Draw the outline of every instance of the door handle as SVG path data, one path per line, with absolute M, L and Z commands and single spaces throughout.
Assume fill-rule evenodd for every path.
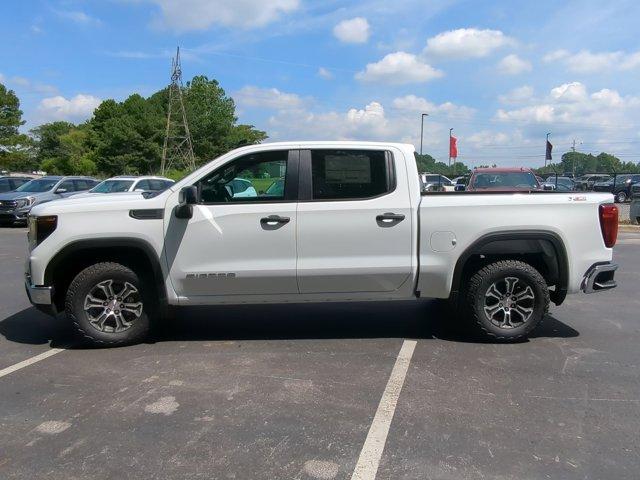
M 376 221 L 381 222 L 389 223 L 394 222 L 399 222 L 405 219 L 405 215 L 403 214 L 397 214 L 388 212 L 383 214 L 379 215 L 376 216 Z
M 263 225 L 285 224 L 289 222 L 291 218 L 287 217 L 283 217 L 276 215 L 269 215 L 271 216 L 261 218 L 259 222 Z

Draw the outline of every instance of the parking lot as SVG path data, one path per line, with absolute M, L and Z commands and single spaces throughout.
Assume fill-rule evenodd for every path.
M 177 320 L 146 344 L 116 349 L 84 349 L 76 345 L 63 319 L 51 319 L 30 307 L 23 289 L 24 228 L 0 229 L 0 478 L 67 478 L 345 479 L 590 478 L 636 478 L 640 455 L 640 234 L 621 234 L 615 250 L 619 288 L 602 294 L 571 296 L 562 307 L 551 307 L 551 314 L 528 342 L 510 345 L 483 343 L 458 331 L 438 302 L 426 300 L 420 302 L 195 308 L 178 311 Z

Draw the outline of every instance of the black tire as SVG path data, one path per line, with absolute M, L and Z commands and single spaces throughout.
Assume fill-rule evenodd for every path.
M 548 288 L 544 279 L 536 269 L 527 263 L 515 260 L 504 260 L 486 265 L 472 276 L 463 297 L 463 309 L 477 331 L 484 336 L 495 341 L 509 342 L 525 339 L 540 323 L 548 310 L 550 300 Z M 500 300 L 494 299 L 496 291 L 501 294 L 504 286 L 505 293 L 509 291 L 510 285 L 513 296 Z M 531 310 L 526 319 L 521 312 Z M 516 300 L 516 295 L 523 295 L 523 300 Z M 494 318 L 488 315 L 495 310 Z M 489 290 L 495 286 L 496 290 Z M 512 278 L 518 279 L 514 282 Z
M 92 265 L 81 271 L 72 281 L 67 291 L 65 301 L 65 310 L 75 329 L 88 343 L 98 346 L 121 346 L 139 342 L 145 339 L 150 330 L 149 309 L 153 305 L 152 292 L 148 291 L 133 270 L 119 263 L 105 262 Z M 95 294 L 97 288 L 105 292 L 104 298 L 100 297 L 100 293 L 93 295 L 100 300 L 104 300 L 104 310 L 109 313 L 101 323 L 104 330 L 100 329 L 97 321 L 92 322 L 93 309 L 84 310 L 89 293 Z M 107 286 L 112 290 L 122 287 L 122 293 L 127 289 L 126 285 L 133 286 L 137 291 L 125 294 L 127 298 L 121 299 L 114 297 L 110 301 L 107 292 L 99 284 L 103 284 L 113 282 Z M 125 319 L 125 309 L 121 312 L 117 310 L 108 308 L 119 301 L 124 302 L 132 301 L 126 305 L 136 305 L 135 313 L 127 311 Z M 100 312 L 102 305 L 95 308 Z M 117 304 L 112 306 L 118 308 Z M 113 313 L 122 314 L 118 316 Z
M 615 198 L 616 203 L 622 203 L 626 202 L 627 198 L 627 195 L 625 191 L 620 191 L 616 193 Z

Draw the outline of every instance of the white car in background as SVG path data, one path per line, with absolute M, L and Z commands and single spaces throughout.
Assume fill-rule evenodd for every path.
M 423 191 L 454 191 L 454 183 L 448 177 L 438 174 L 434 174 L 424 173 L 420 175 Z
M 96 194 L 121 193 L 126 192 L 136 192 L 134 191 L 145 192 L 162 191 L 174 184 L 173 180 L 167 178 L 156 176 L 117 176 L 103 181 L 87 192 L 84 196 Z

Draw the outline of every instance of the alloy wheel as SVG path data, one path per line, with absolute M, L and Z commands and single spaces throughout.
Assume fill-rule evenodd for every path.
M 89 292 L 84 299 L 84 309 L 91 325 L 100 332 L 111 333 L 118 333 L 129 329 L 133 324 L 142 315 L 143 305 L 139 291 L 135 286 L 128 282 L 109 279 L 96 284 Z
M 535 303 L 535 295 L 531 286 L 525 281 L 516 277 L 506 277 L 492 283 L 484 295 L 484 311 L 486 316 L 495 326 L 505 329 L 520 327 L 530 320 L 533 314 Z

